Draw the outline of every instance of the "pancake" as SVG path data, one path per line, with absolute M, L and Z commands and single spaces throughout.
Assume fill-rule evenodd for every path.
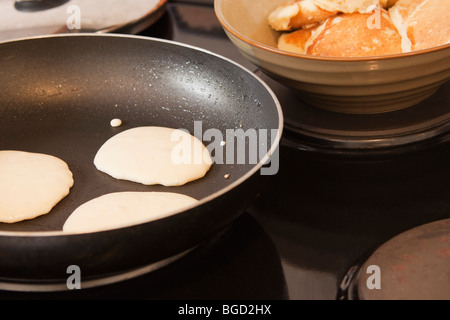
M 313 33 L 319 26 L 315 26 L 313 27 L 307 28 L 294 31 L 289 33 L 285 33 L 281 34 L 278 40 L 278 48 L 285 51 L 302 54 L 306 54 L 307 44 Z
M 370 8 L 376 6 L 388 4 L 386 0 L 314 0 L 315 4 L 322 9 L 328 11 L 333 11 L 345 13 L 356 13 L 354 12 L 367 13 Z
M 450 1 L 434 0 L 398 0 L 393 7 L 389 9 L 389 13 L 394 23 L 403 39 L 403 51 L 406 52 L 420 50 L 434 47 L 446 44 L 450 42 Z
M 75 209 L 63 225 L 63 232 L 78 233 L 95 232 L 130 226 L 136 224 L 153 221 L 170 215 L 178 212 L 198 202 L 198 200 L 183 194 L 168 192 L 114 192 L 92 199 Z
M 386 11 L 382 10 L 380 17 L 380 28 L 369 28 L 368 23 L 371 13 L 362 13 L 340 14 L 328 19 L 319 26 L 315 26 L 311 28 L 299 30 L 281 35 L 278 40 L 278 48 L 284 50 L 296 53 L 332 57 L 361 57 L 402 53 L 402 39 L 393 23 L 390 19 Z
M 211 167 L 212 161 L 208 151 L 201 141 L 184 130 L 153 126 L 144 126 L 126 130 L 112 137 L 101 146 L 94 158 L 94 164 L 97 169 L 115 178 L 150 185 L 158 184 L 166 186 L 178 186 L 203 177 Z
M 268 21 L 270 26 L 277 31 L 290 31 L 312 26 L 334 16 L 339 13 L 352 13 L 357 12 L 364 13 L 368 13 L 374 8 L 380 6 L 384 8 L 387 8 L 393 5 L 398 0 L 355 0 L 335 1 L 313 0 L 301 0 L 297 1 L 291 1 L 278 7 L 269 14 Z
M 299 1 L 292 1 L 278 7 L 269 14 L 268 21 L 270 26 L 277 31 L 290 31 L 321 22 L 337 13 L 337 11 L 330 11 L 324 10 L 314 4 L 314 0 L 301 0 Z
M 74 182 L 73 176 L 66 163 L 62 160 L 51 155 L 11 150 L 0 151 L 0 222 L 11 223 L 35 218 L 42 215 L 49 213 L 54 206 L 67 195 Z
M 328 19 L 314 39 L 310 39 L 310 42 L 305 53 L 318 56 L 343 57 L 356 57 L 375 56 L 401 53 L 401 38 L 392 22 L 385 11 L 381 15 L 380 28 L 368 28 L 367 23 L 372 14 L 357 13 L 341 14 L 335 17 Z

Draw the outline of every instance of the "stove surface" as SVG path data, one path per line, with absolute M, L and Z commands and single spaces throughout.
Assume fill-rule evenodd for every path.
M 197 46 L 224 56 L 240 64 L 265 80 L 279 98 L 288 115 L 286 121 L 288 125 L 280 149 L 279 172 L 273 176 L 266 176 L 268 186 L 248 211 L 224 231 L 209 242 L 201 245 L 190 254 L 157 271 L 115 284 L 73 292 L 28 293 L 0 291 L 0 298 L 77 299 L 115 298 L 138 299 L 217 299 L 330 300 L 351 298 L 347 293 L 349 278 L 357 274 L 358 269 L 379 246 L 403 232 L 429 222 L 450 218 L 450 145 L 446 132 L 438 132 L 425 141 L 415 137 L 417 141 L 397 148 L 378 148 L 372 145 L 357 152 L 345 152 L 321 135 L 318 140 L 297 129 L 294 108 L 299 99 L 292 92 L 269 79 L 242 56 L 226 36 L 215 16 L 211 0 L 169 1 L 167 10 L 160 20 L 138 35 L 162 38 Z M 428 103 L 449 105 L 449 83 Z

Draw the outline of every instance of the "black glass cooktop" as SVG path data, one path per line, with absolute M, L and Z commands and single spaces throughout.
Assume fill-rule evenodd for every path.
M 422 104 L 430 110 L 411 109 L 402 114 L 392 114 L 354 121 L 354 117 L 328 113 L 302 104 L 294 93 L 269 78 L 243 58 L 224 33 L 215 16 L 212 1 L 169 1 L 167 11 L 159 21 L 140 33 L 140 35 L 174 40 L 206 49 L 236 61 L 265 80 L 279 99 L 286 116 L 286 127 L 280 149 L 279 174 L 265 177 L 269 185 L 247 212 L 221 233 L 186 256 L 159 270 L 114 284 L 73 292 L 32 293 L 0 291 L 0 298 L 49 298 L 100 299 L 104 298 L 135 299 L 221 299 L 330 300 L 356 298 L 347 294 L 348 284 L 358 272 L 357 268 L 381 245 L 402 232 L 426 223 L 450 218 L 450 144 L 447 133 L 447 110 L 450 105 L 450 88 L 448 83 L 434 96 Z M 365 123 L 374 132 L 381 133 L 377 142 L 361 127 Z M 382 117 L 390 117 L 392 126 L 383 132 Z M 427 124 L 419 120 L 422 116 Z M 352 127 L 352 122 L 360 127 Z M 335 130 L 329 134 L 331 126 Z

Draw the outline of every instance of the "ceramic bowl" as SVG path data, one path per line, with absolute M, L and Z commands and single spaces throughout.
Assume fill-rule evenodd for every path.
M 321 57 L 291 53 L 277 49 L 277 40 L 280 33 L 271 29 L 267 21 L 269 13 L 288 0 L 214 0 L 215 13 L 227 36 L 244 56 L 266 74 L 281 83 L 297 91 L 302 99 L 311 105 L 332 111 L 359 114 L 367 114 L 393 111 L 412 106 L 426 99 L 435 93 L 440 86 L 450 78 L 450 44 L 419 51 L 401 54 L 355 58 Z

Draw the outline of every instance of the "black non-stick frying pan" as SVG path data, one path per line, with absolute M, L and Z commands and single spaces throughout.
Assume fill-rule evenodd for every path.
M 75 183 L 69 195 L 56 205 L 50 213 L 34 219 L 10 224 L 0 222 L 0 289 L 41 290 L 48 288 L 64 288 L 68 275 L 67 267 L 74 265 L 80 267 L 82 283 L 94 285 L 98 279 L 114 279 L 118 275 L 164 263 L 187 252 L 224 228 L 246 209 L 261 190 L 262 169 L 276 169 L 276 151 L 281 135 L 283 119 L 279 103 L 268 87 L 250 72 L 227 59 L 206 51 L 170 41 L 134 36 L 85 34 L 43 37 L 0 43 L 0 149 L 18 150 L 51 154 L 67 162 L 74 176 Z M 179 187 L 148 186 L 116 179 L 96 170 L 93 164 L 95 153 L 108 138 L 128 128 L 150 125 L 187 129 L 193 134 L 214 129 L 228 139 L 227 131 L 250 133 L 252 129 L 259 133 L 258 148 L 263 151 L 255 164 L 249 158 L 252 148 L 249 137 L 235 135 L 235 150 L 224 148 L 224 157 L 218 157 L 206 177 Z M 61 228 L 67 218 L 77 206 L 95 197 L 114 191 L 170 191 L 184 193 L 200 200 L 198 205 L 166 218 L 119 229 L 82 234 L 64 234 Z M 225 153 L 238 152 L 239 139 L 246 142 L 246 159 L 236 153 L 234 161 L 226 161 Z M 119 127 L 112 127 L 109 121 L 119 117 L 124 123 Z M 204 141 L 205 145 L 214 142 Z

